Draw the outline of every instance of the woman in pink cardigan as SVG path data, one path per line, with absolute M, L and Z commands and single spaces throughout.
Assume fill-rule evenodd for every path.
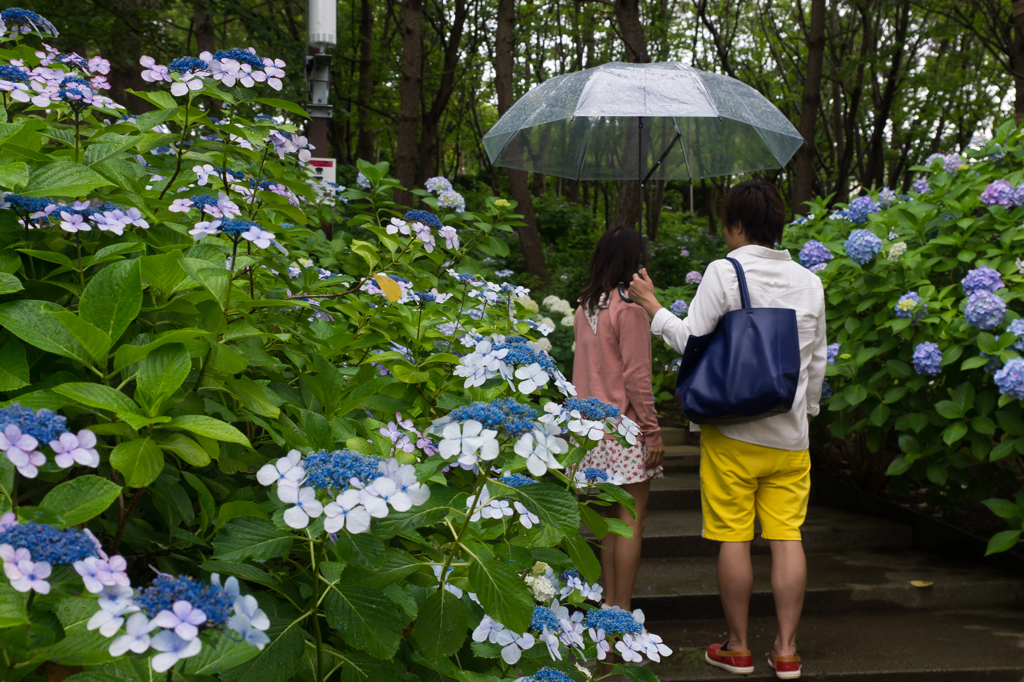
M 661 475 L 661 464 L 664 454 L 653 397 L 651 336 L 646 311 L 637 304 L 624 302 L 618 291 L 618 284 L 631 281 L 633 273 L 646 264 L 648 254 L 642 237 L 633 229 L 618 226 L 607 231 L 598 242 L 591 264 L 591 280 L 581 293 L 574 323 L 576 346 L 572 379 L 580 399 L 594 397 L 616 406 L 638 425 L 642 435 L 635 446 L 626 449 L 608 435 L 581 463 L 579 469 L 594 467 L 620 477 L 623 488 L 635 499 L 636 520 L 619 504 L 613 505 L 611 513 L 632 528 L 633 537 L 627 539 L 610 533 L 603 539 L 601 557 L 606 603 L 629 610 L 640 557 L 651 479 Z

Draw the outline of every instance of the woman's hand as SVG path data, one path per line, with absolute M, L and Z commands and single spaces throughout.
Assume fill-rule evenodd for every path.
M 656 297 L 653 283 L 647 274 L 646 269 L 643 269 L 640 274 L 634 274 L 628 293 L 629 297 L 636 303 L 642 306 L 652 319 L 656 313 L 662 308 Z
M 661 465 L 663 461 L 665 452 L 665 445 L 659 445 L 657 446 L 649 446 L 647 449 L 647 457 L 645 461 L 645 470 L 651 470 L 655 469 Z

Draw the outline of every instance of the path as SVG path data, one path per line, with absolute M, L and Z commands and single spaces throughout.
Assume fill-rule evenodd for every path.
M 902 682 L 1024 682 L 1024 587 L 1024 576 L 992 569 L 973 561 L 961 561 L 914 550 L 911 527 L 812 503 L 803 532 L 809 570 L 808 592 L 798 643 L 805 660 L 804 678 L 819 680 Z M 702 652 L 708 643 L 724 640 L 725 630 L 715 576 L 717 544 L 700 538 L 699 447 L 681 445 L 683 432 L 666 428 L 666 477 L 654 482 L 641 566 L 633 606 L 644 610 L 650 630 L 661 635 L 676 653 L 651 668 L 663 682 L 740 678 L 705 665 Z M 757 670 L 746 680 L 776 679 L 763 658 L 775 639 L 774 609 L 769 580 L 768 543 L 758 539 L 754 546 L 755 586 L 752 602 L 750 642 Z M 932 581 L 932 587 L 912 587 L 910 580 Z

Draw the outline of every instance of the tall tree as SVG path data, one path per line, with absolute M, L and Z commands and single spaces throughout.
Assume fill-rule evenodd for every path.
M 371 0 L 360 0 L 360 31 L 359 74 L 357 100 L 358 114 L 358 136 L 356 146 L 356 158 L 370 161 L 374 161 L 375 138 L 371 112 L 367 108 L 370 104 L 373 92 L 373 48 L 374 14 Z
M 814 164 L 816 153 L 817 114 L 821 104 L 821 86 L 825 41 L 825 24 L 826 4 L 825 0 L 811 0 L 810 28 L 807 37 L 807 47 L 808 53 L 805 82 L 802 97 L 799 131 L 805 142 L 796 153 L 794 160 L 794 173 L 792 203 L 793 213 L 802 213 L 804 205 L 813 199 L 816 174 Z
M 439 144 L 438 126 L 447 108 L 453 94 L 456 74 L 459 64 L 461 44 L 468 12 L 466 0 L 454 0 L 454 10 L 451 26 L 446 23 L 444 13 L 445 3 L 439 2 L 437 6 L 438 14 L 430 24 L 435 30 L 443 55 L 439 85 L 429 106 L 423 109 L 419 149 L 419 165 L 418 180 L 422 181 L 434 175 L 436 170 L 436 151 Z M 472 59 L 473 50 L 467 50 L 466 60 Z
M 401 58 L 399 88 L 399 112 L 396 142 L 395 165 L 396 177 L 405 189 L 395 193 L 395 199 L 399 204 L 413 205 L 411 189 L 415 186 L 417 169 L 416 163 L 422 91 L 422 63 L 423 59 L 422 34 L 423 15 L 422 0 L 402 0 L 400 33 L 401 37 Z
M 627 62 L 649 63 L 647 39 L 641 21 L 639 0 L 614 0 L 614 11 Z M 642 200 L 639 179 L 637 180 L 624 180 L 617 183 L 617 198 L 613 222 L 613 226 L 621 225 L 631 227 L 637 225 Z M 630 121 L 623 139 L 627 149 L 637 148 L 639 144 L 639 121 Z
M 516 16 L 514 0 L 498 0 L 498 7 L 494 58 L 495 80 L 499 116 L 504 114 L 514 104 L 513 76 Z M 541 242 L 536 223 L 528 181 L 527 172 L 508 168 L 508 173 L 511 197 L 517 202 L 517 209 L 523 216 L 524 225 L 520 226 L 518 231 L 522 250 L 527 269 L 530 273 L 544 279 L 548 276 Z

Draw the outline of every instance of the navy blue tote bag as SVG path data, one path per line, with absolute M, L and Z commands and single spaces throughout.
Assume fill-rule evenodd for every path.
M 698 424 L 727 424 L 747 422 L 788 412 L 792 407 L 799 379 L 801 358 L 796 313 L 793 309 L 771 308 L 752 308 L 744 272 L 738 260 L 728 258 L 736 270 L 743 308 L 725 313 L 713 333 L 689 338 L 682 357 L 675 393 L 687 418 Z

